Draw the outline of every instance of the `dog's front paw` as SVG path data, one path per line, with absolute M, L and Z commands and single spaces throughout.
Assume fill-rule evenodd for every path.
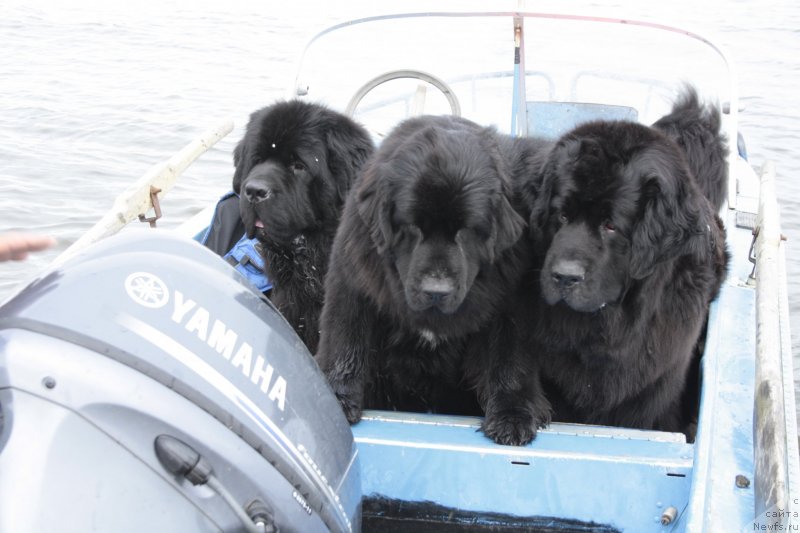
M 348 421 L 351 425 L 360 421 L 362 414 L 362 406 L 360 401 L 350 394 L 342 392 L 337 392 L 336 396 Z
M 535 438 L 537 426 L 533 416 L 529 412 L 522 410 L 508 410 L 508 411 L 487 415 L 484 420 L 481 426 L 482 431 L 490 438 L 499 444 L 520 446 L 530 442 Z
M 355 424 L 361 419 L 363 402 L 363 386 L 360 380 L 350 374 L 344 374 L 335 368 L 327 367 L 323 366 L 322 370 L 331 389 L 339 403 L 345 416 L 350 424 Z

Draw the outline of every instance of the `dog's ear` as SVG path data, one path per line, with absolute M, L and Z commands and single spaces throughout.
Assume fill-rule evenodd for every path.
M 385 165 L 374 161 L 364 168 L 362 178 L 355 192 L 355 199 L 359 215 L 369 230 L 371 238 L 376 247 L 379 254 L 383 255 L 393 240 L 393 231 L 391 221 L 392 207 L 387 199 L 386 182 L 380 178 Z
M 369 157 L 374 151 L 374 146 L 368 133 L 360 126 L 343 116 L 326 130 L 326 143 L 328 168 L 332 176 L 336 191 L 338 205 L 343 204 L 350 188 L 353 184 L 359 171 Z
M 551 212 L 551 203 L 554 195 L 559 193 L 559 187 L 563 186 L 561 176 L 567 176 L 571 172 L 568 168 L 574 164 L 580 148 L 580 143 L 561 140 L 541 156 L 541 160 L 535 159 L 522 187 L 522 200 L 530 209 L 528 225 L 530 238 L 534 244 L 546 249 L 552 236 L 548 228 Z
M 523 216 L 516 210 L 512 204 L 517 192 L 515 180 L 518 176 L 512 175 L 513 170 L 509 166 L 507 153 L 501 144 L 501 139 L 494 128 L 483 128 L 480 133 L 484 149 L 489 153 L 498 178 L 500 187 L 492 194 L 490 203 L 493 220 L 489 242 L 490 250 L 490 262 L 494 262 L 495 258 L 512 246 L 522 237 L 526 226 L 526 222 Z
M 650 150 L 630 162 L 632 171 L 641 175 L 636 218 L 631 234 L 631 276 L 635 279 L 643 279 L 652 273 L 657 264 L 667 259 L 684 255 L 704 256 L 708 254 L 709 225 L 711 218 L 711 208 L 691 177 L 684 158 L 664 150 Z
M 495 159 L 495 163 L 501 183 L 500 189 L 492 199 L 492 211 L 494 218 L 491 237 L 492 245 L 492 254 L 491 261 L 516 243 L 523 235 L 527 224 L 523 216 L 519 214 L 512 204 L 511 200 L 515 195 L 514 184 L 498 149 Z
M 235 169 L 232 182 L 232 187 L 235 193 L 239 195 L 241 191 L 241 186 L 242 182 L 249 172 L 251 166 L 245 162 L 249 159 L 248 152 L 243 138 L 236 146 L 233 152 L 233 158 Z
M 499 194 L 493 199 L 492 206 L 494 217 L 491 236 L 492 250 L 491 262 L 504 251 L 513 246 L 522 236 L 526 226 L 525 220 L 512 206 L 506 194 Z

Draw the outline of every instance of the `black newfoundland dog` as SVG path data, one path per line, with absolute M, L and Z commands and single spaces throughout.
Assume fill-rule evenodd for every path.
M 688 371 L 711 303 L 726 275 L 728 258 L 723 225 L 716 213 L 723 200 L 727 177 L 725 164 L 726 142 L 719 130 L 719 113 L 701 106 L 693 90 L 686 91 L 669 114 L 652 127 L 626 122 L 596 122 L 583 125 L 562 137 L 545 157 L 537 177 L 527 182 L 525 194 L 530 210 L 534 247 L 546 250 L 539 276 L 541 295 L 533 295 L 533 348 L 556 420 L 682 432 L 688 421 L 680 406 Z
M 322 332 L 317 359 L 352 424 L 360 419 L 363 407 L 457 414 L 485 415 L 481 430 L 498 443 L 519 445 L 531 441 L 537 429 L 549 420 L 550 408 L 541 391 L 535 367 L 521 350 L 511 295 L 529 267 L 531 251 L 523 237 L 525 222 L 512 206 L 512 184 L 497 132 L 456 117 L 418 117 L 403 122 L 385 139 L 351 191 L 333 247 L 321 321 Z
M 273 285 L 269 297 L 313 353 L 319 340 L 319 320 L 324 294 L 323 282 L 331 246 L 346 196 L 360 167 L 373 151 L 373 144 L 366 130 L 345 116 L 317 104 L 295 100 L 275 103 L 251 114 L 244 136 L 234 150 L 235 173 L 233 179 L 233 188 L 240 198 L 240 215 L 249 238 L 256 237 L 263 246 L 266 272 Z

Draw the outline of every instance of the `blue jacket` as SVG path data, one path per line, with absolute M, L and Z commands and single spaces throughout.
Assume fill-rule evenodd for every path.
M 218 202 L 208 228 L 199 240 L 204 245 L 220 255 L 251 283 L 261 291 L 266 292 L 273 287 L 265 272 L 265 266 L 262 251 L 263 246 L 256 238 L 248 239 L 244 231 L 238 212 L 238 196 L 232 191 L 225 194 Z

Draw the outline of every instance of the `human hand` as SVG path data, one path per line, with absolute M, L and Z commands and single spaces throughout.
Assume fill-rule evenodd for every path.
M 55 244 L 55 239 L 49 236 L 31 233 L 17 232 L 13 232 L 0 233 L 0 262 L 12 260 L 17 261 L 23 260 L 27 258 L 29 252 L 41 251 Z

